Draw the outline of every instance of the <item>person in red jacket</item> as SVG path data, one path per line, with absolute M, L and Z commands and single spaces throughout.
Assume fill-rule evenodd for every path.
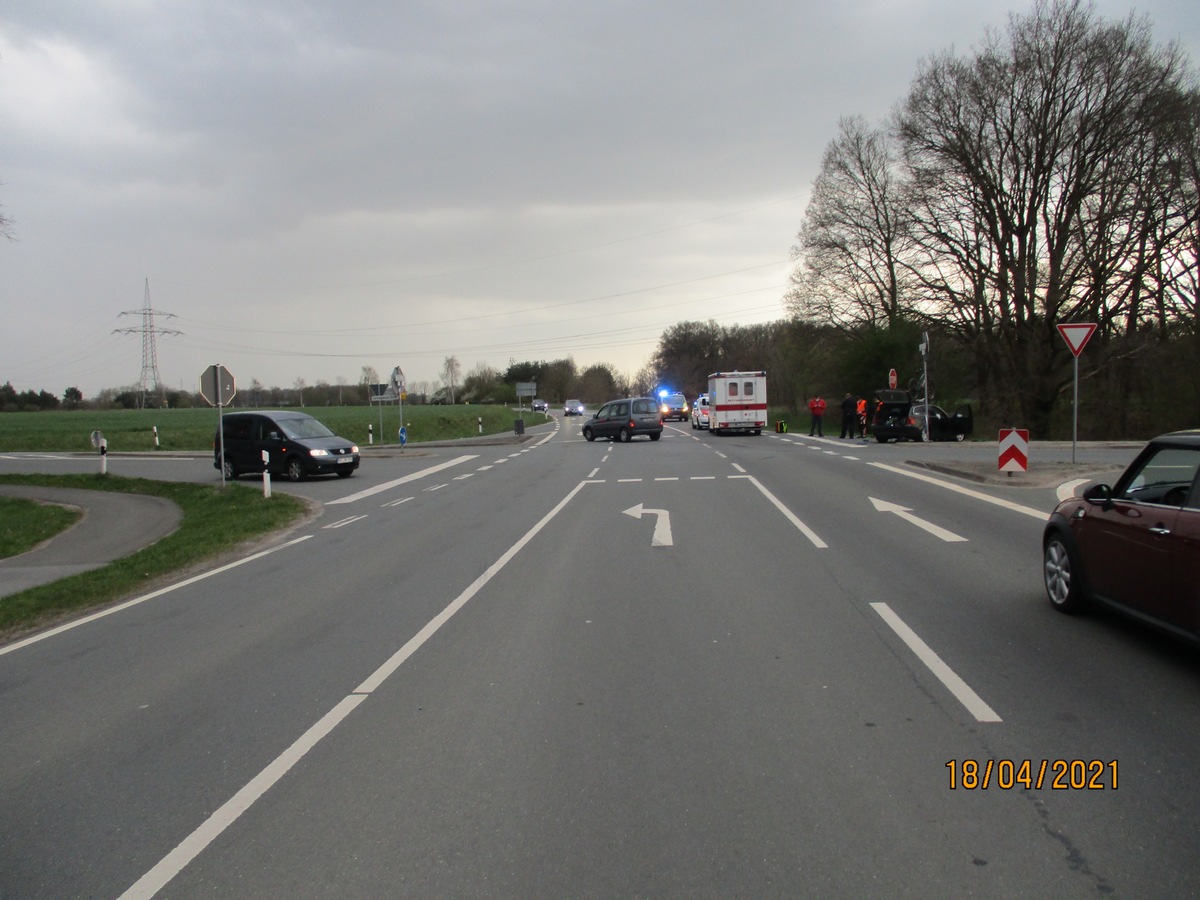
M 823 436 L 823 415 L 826 407 L 826 403 L 818 394 L 809 401 L 808 405 L 811 415 L 810 436 Z

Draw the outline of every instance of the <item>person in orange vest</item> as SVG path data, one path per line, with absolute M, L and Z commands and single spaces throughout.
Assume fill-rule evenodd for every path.
M 811 415 L 810 436 L 823 436 L 823 415 L 826 407 L 826 403 L 818 394 L 809 401 L 808 405 Z
M 859 433 L 859 437 L 865 439 L 866 437 L 867 415 L 867 402 L 865 398 L 859 398 L 857 402 L 857 412 Z

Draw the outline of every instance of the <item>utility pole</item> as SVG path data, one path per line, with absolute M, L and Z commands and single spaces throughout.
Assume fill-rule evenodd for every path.
M 122 311 L 119 315 L 142 315 L 142 326 L 114 330 L 113 333 L 142 334 L 142 367 L 138 384 L 139 400 L 139 407 L 144 409 L 146 404 L 145 396 L 148 389 L 152 386 L 161 407 L 165 406 L 165 393 L 160 377 L 157 358 L 156 338 L 158 334 L 181 335 L 180 331 L 158 327 L 154 323 L 155 315 L 174 318 L 174 314 L 158 311 L 151 308 L 148 281 L 147 277 L 145 281 L 144 306 L 139 310 Z

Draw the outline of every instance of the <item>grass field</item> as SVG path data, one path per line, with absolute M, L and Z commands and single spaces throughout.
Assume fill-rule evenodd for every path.
M 0 413 L 0 452 L 85 452 L 93 449 L 89 438 L 94 430 L 103 433 L 111 453 L 158 450 L 211 451 L 219 413 L 214 409 L 174 409 L 170 410 L 90 410 Z M 527 427 L 547 420 L 543 414 L 525 410 L 522 414 L 503 406 L 405 406 L 404 413 L 408 443 L 462 438 L 479 434 L 481 418 L 484 435 L 512 432 L 515 418 L 523 417 Z M 309 407 L 299 410 L 314 416 L 336 433 L 365 448 L 371 428 L 375 445 L 398 443 L 399 420 L 397 407 L 338 406 L 334 407 Z
M 0 599 L 0 635 L 11 636 L 14 632 L 47 623 L 67 615 L 97 607 L 147 587 L 157 579 L 232 550 L 244 541 L 250 541 L 299 521 L 307 509 L 303 500 L 280 492 L 266 501 L 257 489 L 231 484 L 222 489 L 211 485 L 160 482 L 107 475 L 0 475 L 0 484 L 30 484 L 137 493 L 163 497 L 177 504 L 184 514 L 176 532 L 135 553 L 102 568 L 71 576 Z

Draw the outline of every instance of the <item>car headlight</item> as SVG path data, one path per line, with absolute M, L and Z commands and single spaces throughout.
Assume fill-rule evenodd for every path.
M 356 445 L 352 445 L 349 451 L 353 454 L 358 454 L 359 452 L 359 447 Z
M 328 451 L 321 448 L 309 449 L 310 456 L 317 457 L 327 456 L 330 455 Z

